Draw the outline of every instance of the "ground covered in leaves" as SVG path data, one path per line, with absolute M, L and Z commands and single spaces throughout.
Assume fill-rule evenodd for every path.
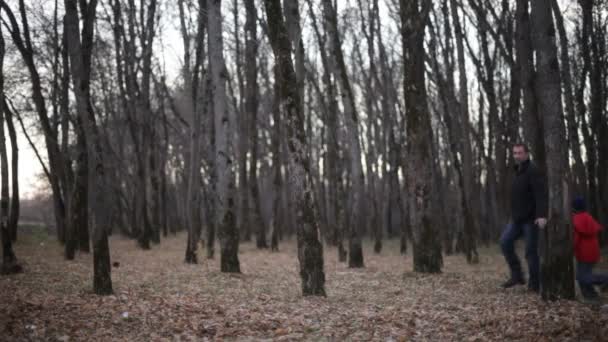
M 205 260 L 197 265 L 183 264 L 186 235 L 171 236 L 149 251 L 139 250 L 133 241 L 114 236 L 110 241 L 112 260 L 121 264 L 113 269 L 114 296 L 99 297 L 92 293 L 92 255 L 79 255 L 75 261 L 64 261 L 60 246 L 51 238 L 39 234 L 22 237 L 15 247 L 17 255 L 26 270 L 24 274 L 0 277 L 0 340 L 15 341 L 47 340 L 64 341 L 72 340 L 91 341 L 124 340 L 137 341 L 188 340 L 295 340 L 468 341 L 608 341 L 608 311 L 575 301 L 543 302 L 522 287 L 504 291 L 497 286 L 506 276 L 506 267 L 496 248 L 481 249 L 480 265 L 468 266 L 463 256 L 445 257 L 444 273 L 437 275 L 413 274 L 411 256 L 399 256 L 395 240 L 387 242 L 383 253 L 376 255 L 365 245 L 365 269 L 350 269 L 343 263 L 338 263 L 336 249 L 325 248 L 325 265 L 327 298 L 305 298 L 301 297 L 295 244 L 284 242 L 279 253 L 256 250 L 254 244 L 242 243 L 239 256 L 243 273 L 238 275 L 220 273 L 218 260 Z

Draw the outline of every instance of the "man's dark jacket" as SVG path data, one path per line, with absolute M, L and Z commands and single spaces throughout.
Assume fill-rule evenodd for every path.
M 515 166 L 516 173 L 512 184 L 511 199 L 512 221 L 517 224 L 526 223 L 532 223 L 537 218 L 547 218 L 548 206 L 548 196 L 545 179 L 538 167 L 528 159 L 520 164 Z

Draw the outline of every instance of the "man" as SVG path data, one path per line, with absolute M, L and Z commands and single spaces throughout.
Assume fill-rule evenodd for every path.
M 527 146 L 521 143 L 514 145 L 512 150 L 515 163 L 515 174 L 512 185 L 511 194 L 511 223 L 507 225 L 500 240 L 501 249 L 511 271 L 511 278 L 502 285 L 503 289 L 525 284 L 524 277 L 519 259 L 515 252 L 515 241 L 522 237 L 526 238 L 525 255 L 527 260 L 529 276 L 528 283 L 528 290 L 538 293 L 540 282 L 540 270 L 538 250 L 539 229 L 545 228 L 548 209 L 548 195 L 543 175 L 539 169 L 529 158 L 529 152 Z

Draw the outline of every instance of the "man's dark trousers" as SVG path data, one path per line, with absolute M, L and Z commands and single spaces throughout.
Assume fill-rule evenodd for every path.
M 500 239 L 500 243 L 503 254 L 510 268 L 512 278 L 516 280 L 524 280 L 520 261 L 515 251 L 515 241 L 523 237 L 525 238 L 525 256 L 527 260 L 529 276 L 528 287 L 537 290 L 539 287 L 539 276 L 540 270 L 538 250 L 539 228 L 533 223 L 513 223 L 508 224 Z

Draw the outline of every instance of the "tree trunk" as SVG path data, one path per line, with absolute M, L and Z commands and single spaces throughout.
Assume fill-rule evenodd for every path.
M 88 185 L 89 181 L 88 176 L 87 144 L 82 119 L 77 118 L 75 127 L 77 132 L 77 148 L 76 167 L 74 175 L 74 181 L 70 196 L 68 213 L 69 224 L 68 222 L 66 232 L 65 255 L 66 259 L 70 260 L 74 259 L 75 251 L 83 231 L 86 231 L 86 244 L 81 248 L 88 248 Z
M 208 127 L 208 141 L 207 148 L 205 152 L 206 162 L 208 166 L 209 173 L 209 185 L 210 189 L 205 197 L 205 201 L 207 214 L 207 237 L 206 241 L 207 245 L 207 259 L 213 259 L 215 252 L 215 245 L 218 226 L 218 214 L 216 209 L 217 205 L 216 194 L 217 174 L 215 153 L 216 135 L 213 92 L 212 94 L 211 76 L 206 78 L 207 86 L 206 98 L 208 99 L 206 106 L 208 115 L 206 117 L 206 127 Z
M 268 248 L 266 236 L 266 227 L 262 216 L 261 203 L 258 181 L 258 155 L 259 151 L 258 142 L 258 120 L 257 116 L 258 106 L 257 56 L 258 50 L 257 25 L 256 26 L 257 10 L 254 0 L 245 0 L 246 15 L 245 32 L 245 61 L 246 59 L 245 68 L 246 85 L 245 94 L 245 111 L 249 118 L 250 149 L 251 153 L 251 164 L 249 172 L 249 183 L 251 198 L 251 209 L 250 214 L 252 218 L 250 222 L 256 229 L 257 233 L 256 242 L 258 248 Z
M 275 252 L 279 250 L 278 243 L 281 226 L 283 222 L 281 219 L 281 193 L 283 185 L 281 170 L 281 157 L 280 159 L 282 129 L 280 102 L 281 104 L 279 83 L 277 81 L 279 77 L 278 69 L 275 65 L 274 70 L 275 77 L 274 90 L 274 94 L 272 112 L 273 125 L 272 142 L 272 147 L 273 187 L 272 218 L 271 221 L 271 251 Z
M 565 131 L 562 101 L 555 101 L 562 98 L 561 90 L 560 73 L 557 55 L 556 39 L 551 7 L 551 0 L 536 0 L 532 2 L 533 44 L 535 51 L 536 61 L 535 88 L 538 101 L 538 108 L 543 120 L 547 156 L 547 174 L 549 194 L 549 201 L 548 224 L 543 232 L 544 238 L 544 249 L 541 264 L 541 292 L 543 300 L 574 299 L 575 293 L 573 269 L 573 262 L 570 215 L 570 201 L 567 154 L 565 148 Z
M 74 259 L 75 251 L 79 238 L 85 236 L 80 232 L 86 232 L 86 242 L 82 243 L 81 248 L 88 250 L 89 246 L 88 239 L 88 228 L 89 222 L 88 211 L 89 185 L 87 153 L 87 144 L 82 119 L 77 118 L 75 124 L 73 125 L 76 137 L 76 166 L 73 172 L 68 161 L 66 164 L 66 177 L 68 172 L 71 173 L 71 182 L 66 178 L 66 211 L 67 215 L 65 253 L 66 259 L 70 260 Z M 70 76 L 69 53 L 66 47 L 62 52 L 63 65 L 62 86 L 62 113 L 64 125 L 69 125 L 69 88 Z M 62 138 L 64 139 L 63 146 L 63 152 L 68 160 L 69 136 L 69 132 L 64 131 Z M 67 47 L 68 43 L 68 35 L 67 28 L 64 24 L 63 44 Z M 68 130 L 68 127 L 62 127 L 63 130 Z
M 424 59 L 425 55 L 424 40 L 424 33 L 431 5 L 429 1 L 422 1 L 422 9 L 419 9 L 419 0 L 400 0 L 400 14 L 402 26 L 402 38 L 405 74 L 404 83 L 408 145 L 408 161 L 406 173 L 408 190 L 408 203 L 413 236 L 414 272 L 435 273 L 441 272 L 442 263 L 441 246 L 439 239 L 438 229 L 433 226 L 430 197 L 433 178 L 432 141 L 432 131 L 426 91 Z
M 479 223 L 474 212 L 473 197 L 474 199 L 473 188 L 474 179 L 473 170 L 473 159 L 469 128 L 470 127 L 468 97 L 468 86 L 463 43 L 464 37 L 464 33 L 460 23 L 460 19 L 458 13 L 458 8 L 455 0 L 450 0 L 451 13 L 454 27 L 456 41 L 459 81 L 459 108 L 461 133 L 459 145 L 462 156 L 462 163 L 461 186 L 464 197 L 463 199 L 464 225 L 464 250 L 468 263 L 478 263 L 477 242 L 479 228 Z
M 99 295 L 107 295 L 113 292 L 112 288 L 110 258 L 107 232 L 108 210 L 105 193 L 107 190 L 105 184 L 105 169 L 103 161 L 103 150 L 102 143 L 91 101 L 89 88 L 91 67 L 90 65 L 97 1 L 93 0 L 81 8 L 83 17 L 82 44 L 79 27 L 79 18 L 76 0 L 65 0 L 66 13 L 65 18 L 65 23 L 68 36 L 68 48 L 70 56 L 70 63 L 78 113 L 83 123 L 87 144 L 87 161 L 91 172 L 90 175 L 94 176 L 94 187 L 93 191 L 95 224 L 93 236 L 94 256 L 94 292 Z
M 335 59 L 335 64 L 337 68 L 334 72 L 339 80 L 344 115 L 349 141 L 349 157 L 351 164 L 351 182 L 350 203 L 351 207 L 350 214 L 349 249 L 349 267 L 354 268 L 364 267 L 364 261 L 362 249 L 361 232 L 362 213 L 364 208 L 364 178 L 363 169 L 361 161 L 361 146 L 359 138 L 359 132 L 358 123 L 359 119 L 355 104 L 355 100 L 348 76 L 345 62 L 342 51 L 341 42 L 338 30 L 336 9 L 333 6 L 331 0 L 323 0 L 324 15 L 331 46 L 330 47 Z
M 286 114 L 290 154 L 289 163 L 290 172 L 295 186 L 294 193 L 297 211 L 296 219 L 297 225 L 298 258 L 300 265 L 300 275 L 302 279 L 302 289 L 304 295 L 325 295 L 324 285 L 325 281 L 323 266 L 323 247 L 319 240 L 318 225 L 312 185 L 310 179 L 310 164 L 307 154 L 307 143 L 304 133 L 304 117 L 297 89 L 297 82 L 291 58 L 291 48 L 282 15 L 280 0 L 264 0 L 268 21 L 269 37 L 275 57 L 277 72 L 281 103 L 280 108 Z
M 160 178 L 158 162 L 159 162 L 160 147 L 158 141 L 159 137 L 157 135 L 157 126 L 154 121 L 155 115 L 151 118 L 150 127 L 150 151 L 148 159 L 150 174 L 150 187 L 151 197 L 150 202 L 152 232 L 151 237 L 152 242 L 158 244 L 160 243 L 161 212 L 160 209 Z
M 4 106 L 4 112 L 6 116 L 6 122 L 9 134 L 11 145 L 11 166 L 12 188 L 12 192 L 8 225 L 10 238 L 12 242 L 16 242 L 17 238 L 17 231 L 20 212 L 19 176 L 18 169 L 18 160 L 19 152 L 16 132 L 13 121 L 13 117 L 11 111 L 6 108 L 4 99 L 0 105 L 0 106 Z M 3 66 L 0 62 L 0 68 Z
M 572 175 L 572 179 L 575 193 L 584 194 L 586 191 L 586 178 L 585 171 L 580 144 L 577 123 L 575 117 L 575 109 L 572 85 L 572 78 L 570 68 L 570 61 L 568 53 L 569 49 L 568 39 L 564 25 L 563 17 L 560 9 L 557 0 L 552 0 L 552 7 L 556 22 L 556 26 L 559 34 L 561 73 L 561 80 L 563 85 L 565 110 L 568 136 L 568 145 L 572 153 L 574 159 L 574 163 Z
M 209 113 L 208 98 L 208 76 L 205 77 L 202 90 L 198 90 L 199 69 L 202 62 L 204 47 L 204 42 L 207 19 L 207 1 L 199 1 L 198 25 L 197 40 L 197 51 L 193 79 L 191 86 L 192 94 L 187 98 L 191 100 L 191 105 L 193 117 L 190 129 L 191 136 L 190 141 L 188 171 L 187 188 L 187 207 L 188 213 L 187 217 L 188 233 L 185 263 L 198 263 L 197 248 L 202 225 L 201 210 L 202 201 L 201 197 L 201 167 L 203 151 L 202 152 L 203 115 Z M 213 256 L 213 244 L 210 249 L 208 256 Z M 204 102 L 199 104 L 201 95 L 206 97 Z M 214 243 L 214 237 L 211 237 L 211 243 Z
M 256 131 L 249 131 L 250 125 L 251 113 L 247 107 L 247 92 L 250 90 L 245 88 L 243 77 L 243 63 L 247 69 L 252 61 L 246 57 L 244 61 L 242 57 L 241 42 L 239 28 L 239 0 L 233 0 L 233 9 L 234 19 L 233 26 L 234 38 L 233 36 L 235 55 L 235 71 L 239 93 L 238 100 L 234 97 L 235 109 L 238 114 L 237 126 L 238 136 L 238 152 L 236 155 L 238 158 L 238 201 L 239 199 L 238 228 L 243 241 L 251 241 L 252 229 L 256 232 L 256 247 L 262 249 L 268 248 L 265 235 L 265 231 L 261 232 L 260 229 L 265 227 L 254 226 L 254 222 L 251 219 L 250 191 L 248 165 L 248 157 L 250 138 Z M 249 39 L 246 29 L 245 40 Z
M 592 72 L 590 44 L 590 38 L 593 28 L 592 1 L 579 1 L 582 8 L 582 28 L 580 46 L 581 44 L 582 66 L 580 73 L 579 88 L 577 89 L 576 96 L 578 112 L 585 149 L 587 178 L 587 197 L 589 200 L 589 210 L 592 215 L 597 217 L 597 203 L 596 199 L 597 187 L 596 171 L 597 159 L 595 151 L 596 150 L 595 143 L 587 117 L 586 87 L 588 74 Z
M 216 188 L 217 207 L 216 207 L 220 241 L 221 255 L 221 272 L 240 272 L 238 253 L 239 233 L 236 225 L 235 204 L 235 178 L 233 166 L 232 129 L 232 124 L 228 109 L 228 104 L 226 92 L 226 74 L 223 50 L 221 4 L 221 0 L 211 0 L 208 4 L 209 60 L 212 83 L 215 124 L 215 150 L 217 177 Z
M 534 66 L 530 25 L 529 4 L 529 0 L 517 0 L 516 17 L 516 40 L 517 63 L 520 67 L 519 74 L 523 92 L 523 108 L 521 113 L 523 126 L 524 138 L 531 148 L 533 157 L 539 167 L 544 171 L 546 168 L 542 121 L 537 111 L 537 100 L 535 91 Z
M 325 92 L 327 92 L 327 111 L 326 115 L 327 127 L 327 177 L 328 185 L 327 212 L 329 231 L 328 241 L 331 246 L 338 246 L 339 260 L 342 262 L 346 260 L 343 256 L 345 253 L 342 242 L 342 233 L 338 221 L 338 213 L 339 209 L 338 200 L 339 163 L 338 120 L 339 110 L 337 100 L 335 85 L 333 81 L 330 63 L 325 44 L 325 36 L 322 36 L 314 14 L 312 2 L 307 0 L 310 15 L 317 40 L 319 45 L 323 70 L 322 80 Z
M 0 274 L 7 274 L 18 273 L 22 271 L 21 267 L 18 263 L 12 247 L 12 243 L 8 224 L 9 222 L 9 196 L 8 161 L 6 147 L 4 128 L 5 115 L 4 104 L 4 72 L 3 74 L 5 51 L 5 43 L 1 28 L 0 29 L 0 172 L 1 181 L 0 198 L 0 232 L 2 243 L 2 263 L 0 267 Z

